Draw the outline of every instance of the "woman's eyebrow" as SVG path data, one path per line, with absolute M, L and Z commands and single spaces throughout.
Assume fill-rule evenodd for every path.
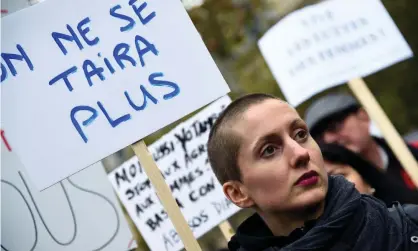
M 264 135 L 257 139 L 257 140 L 254 145 L 253 150 L 255 151 L 259 149 L 262 145 L 264 143 L 270 141 L 277 141 L 279 139 L 280 141 L 280 136 L 276 135 L 278 134 L 274 132 L 271 132 Z
M 299 126 L 306 126 L 305 122 L 300 118 L 298 118 L 294 119 L 289 125 L 289 128 L 293 129 Z

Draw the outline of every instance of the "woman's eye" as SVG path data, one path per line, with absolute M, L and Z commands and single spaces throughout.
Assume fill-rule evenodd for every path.
M 276 152 L 277 148 L 272 145 L 268 145 L 270 146 L 265 147 L 263 151 L 262 152 L 262 157 L 267 157 L 271 156 Z
M 303 130 L 299 130 L 301 131 L 298 131 L 295 138 L 297 139 L 295 140 L 301 140 L 306 139 L 308 135 L 307 131 Z

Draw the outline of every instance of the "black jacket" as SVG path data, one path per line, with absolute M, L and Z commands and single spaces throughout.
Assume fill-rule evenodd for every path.
M 255 214 L 242 223 L 237 230 L 236 234 L 227 245 L 231 251 L 297 251 L 320 250 L 343 251 L 353 250 L 368 251 L 407 251 L 418 250 L 418 206 L 413 205 L 403 206 L 396 204 L 389 209 L 380 201 L 367 195 L 360 195 L 351 183 L 347 182 L 342 176 L 331 177 L 329 179 L 329 188 L 326 199 L 326 205 L 323 215 L 315 221 L 306 222 L 304 228 L 296 229 L 287 237 L 280 237 L 274 236 L 259 215 Z

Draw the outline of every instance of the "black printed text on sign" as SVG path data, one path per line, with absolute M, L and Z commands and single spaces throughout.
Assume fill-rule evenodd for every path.
M 178 126 L 153 144 L 149 148 L 186 219 L 196 238 L 200 237 L 239 210 L 239 209 L 223 195 L 222 188 L 211 169 L 207 159 L 207 149 L 206 145 L 210 129 L 220 113 L 230 102 L 229 97 L 223 97 L 210 105 L 188 120 Z M 171 222 L 158 199 L 150 182 L 139 164 L 138 159 L 135 156 L 109 174 L 109 178 L 131 217 L 149 246 L 151 250 L 162 251 L 176 251 L 182 249 L 183 245 Z

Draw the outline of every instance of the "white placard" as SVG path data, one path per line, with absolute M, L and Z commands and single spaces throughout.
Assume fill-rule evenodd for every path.
M 154 1 L 72 0 L 49 0 L 2 18 L 2 80 L 2 124 L 17 154 L 22 161 L 36 186 L 43 189 L 88 166 L 222 96 L 227 93 L 229 89 L 180 1 Z
M 178 126 L 149 147 L 152 154 L 157 163 L 193 232 L 195 237 L 199 237 L 238 211 L 239 209 L 224 196 L 222 188 L 211 169 L 207 159 L 206 145 L 211 126 L 223 109 L 231 102 L 227 96 L 213 103 L 191 118 Z M 140 166 L 137 157 L 133 157 L 109 174 L 109 178 L 131 217 L 151 249 L 157 251 L 176 251 L 184 247 L 182 243 L 158 198 L 148 178 Z
M 104 170 L 100 162 L 41 192 L 35 189 L 17 156 L 6 149 L 5 144 L 1 145 L 1 242 L 2 250 L 26 250 L 43 251 L 47 250 L 62 251 L 72 251 L 77 250 L 84 251 L 99 250 L 103 251 L 130 250 L 136 246 L 132 239 L 132 235 Z
M 329 88 L 346 82 L 353 78 L 366 76 L 405 59 L 412 57 L 413 53 L 383 5 L 379 0 L 332 0 L 313 5 L 291 13 L 276 24 L 260 39 L 258 45 L 266 61 L 288 102 L 295 107 L 317 93 Z

